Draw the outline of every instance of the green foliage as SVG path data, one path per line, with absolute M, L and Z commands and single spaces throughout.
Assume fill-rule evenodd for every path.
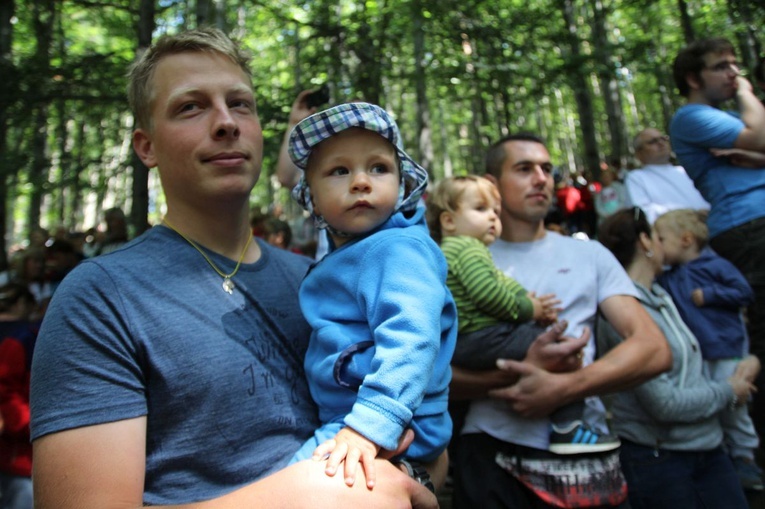
M 573 90 L 584 83 L 591 94 L 597 157 L 606 158 L 612 153 L 601 80 L 606 75 L 618 83 L 628 140 L 644 125 L 665 126 L 668 114 L 680 104 L 670 79 L 671 60 L 685 42 L 676 0 L 603 0 L 605 44 L 595 44 L 594 0 L 575 0 L 574 39 L 565 23 L 559 0 L 342 0 L 223 0 L 209 4 L 220 9 L 208 19 L 236 36 L 254 56 L 252 71 L 265 140 L 263 174 L 252 195 L 253 207 L 266 211 L 275 202 L 296 213 L 286 193 L 272 176 L 291 105 L 299 91 L 328 83 L 334 103 L 363 98 L 381 103 L 397 116 L 408 148 L 418 154 L 421 133 L 416 130 L 425 120 L 433 150 L 432 175 L 481 171 L 481 154 L 487 143 L 510 131 L 533 130 L 548 138 L 555 161 L 568 166 L 584 162 L 583 127 Z M 41 60 L 32 9 L 17 8 L 10 59 L 3 68 L 0 110 L 7 150 L 0 159 L 0 173 L 6 177 L 15 198 L 9 211 L 14 235 L 23 237 L 26 226 L 20 208 L 41 191 L 44 226 L 62 223 L 79 228 L 92 226 L 102 207 L 131 205 L 130 116 L 124 96 L 126 70 L 136 54 L 139 0 L 57 0 L 48 56 Z M 765 4 L 743 0 L 687 0 L 693 28 L 697 35 L 717 34 L 761 48 L 765 27 Z M 195 10 L 200 0 L 163 0 L 156 2 L 156 34 L 197 26 Z M 39 128 L 31 112 L 45 109 L 45 159 L 51 166 L 40 179 L 33 174 L 33 133 Z M 150 221 L 161 217 L 161 192 L 151 189 Z M 415 39 L 421 36 L 425 45 L 419 68 L 415 59 Z

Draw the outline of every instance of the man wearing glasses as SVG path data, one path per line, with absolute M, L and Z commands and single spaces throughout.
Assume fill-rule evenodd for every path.
M 628 173 L 625 182 L 630 202 L 644 211 L 651 225 L 658 216 L 671 210 L 685 208 L 709 210 L 709 204 L 694 186 L 683 167 L 671 163 L 671 150 L 668 136 L 653 128 L 647 128 L 638 133 L 633 142 L 636 157 L 642 164 L 641 168 Z
M 708 222 L 711 248 L 732 262 L 743 273 L 754 290 L 756 301 L 748 310 L 750 352 L 765 360 L 765 108 L 755 95 L 751 83 L 743 77 L 732 44 L 723 38 L 697 40 L 679 52 L 674 62 L 673 73 L 677 89 L 689 102 L 677 111 L 670 125 L 672 145 L 679 160 L 711 206 Z M 759 390 L 752 407 L 752 415 L 760 437 L 765 431 L 765 376 L 761 373 L 757 383 Z M 733 98 L 735 108 L 732 112 L 721 109 L 722 105 Z

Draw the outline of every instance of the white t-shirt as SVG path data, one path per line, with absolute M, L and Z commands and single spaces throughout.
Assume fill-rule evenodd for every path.
M 646 214 L 648 221 L 652 224 L 661 215 L 671 210 L 688 208 L 693 209 L 710 210 L 710 205 L 702 196 L 682 166 L 664 165 L 647 165 L 640 169 L 633 170 L 628 173 L 625 183 L 631 203 L 641 208 Z
M 545 237 L 537 241 L 522 243 L 514 243 L 498 240 L 490 247 L 495 263 L 504 273 L 520 282 L 529 291 L 533 291 L 538 295 L 554 293 L 561 302 L 562 311 L 558 318 L 568 320 L 566 335 L 578 337 L 586 326 L 593 331 L 599 304 L 611 296 L 620 295 L 637 296 L 634 285 L 624 270 L 612 254 L 598 242 L 573 239 L 553 232 L 546 232 Z M 546 450 L 549 444 L 549 422 L 548 418 L 536 419 L 526 419 L 518 417 L 503 400 L 481 400 L 472 402 L 462 433 L 483 432 L 503 441 Z M 598 398 L 588 398 L 584 419 L 594 429 L 606 432 L 603 406 Z M 595 340 L 594 333 L 584 351 L 584 365 L 591 363 L 595 354 Z

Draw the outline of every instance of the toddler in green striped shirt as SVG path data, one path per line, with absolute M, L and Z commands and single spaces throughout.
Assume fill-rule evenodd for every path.
M 452 293 L 458 310 L 458 338 L 452 364 L 466 369 L 486 370 L 495 368 L 497 358 L 523 360 L 531 343 L 551 324 L 556 322 L 559 302 L 554 294 L 536 295 L 502 272 L 495 265 L 488 247 L 501 236 L 502 228 L 499 216 L 501 203 L 499 193 L 494 184 L 484 177 L 469 175 L 444 178 L 428 197 L 427 220 L 431 235 L 440 245 L 448 264 L 447 285 Z M 588 429 L 583 423 L 584 401 L 579 401 L 559 408 L 550 417 L 552 424 L 549 451 L 559 454 L 576 454 L 612 450 L 619 446 L 618 438 L 598 434 Z

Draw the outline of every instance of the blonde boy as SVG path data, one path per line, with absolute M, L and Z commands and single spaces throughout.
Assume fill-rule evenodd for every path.
M 740 309 L 754 302 L 754 294 L 748 282 L 733 264 L 718 255 L 708 245 L 708 230 L 705 220 L 705 213 L 689 209 L 679 209 L 668 212 L 657 219 L 654 226 L 664 251 L 665 264 L 672 266 L 657 280 L 671 296 L 685 322 L 698 339 L 705 365 L 714 380 L 724 380 L 732 375 L 739 361 L 748 351 L 747 333 Z M 744 488 L 763 490 L 761 472 L 754 462 L 754 450 L 759 446 L 759 440 L 746 406 L 742 405 L 724 412 L 721 417 L 727 446 Z

